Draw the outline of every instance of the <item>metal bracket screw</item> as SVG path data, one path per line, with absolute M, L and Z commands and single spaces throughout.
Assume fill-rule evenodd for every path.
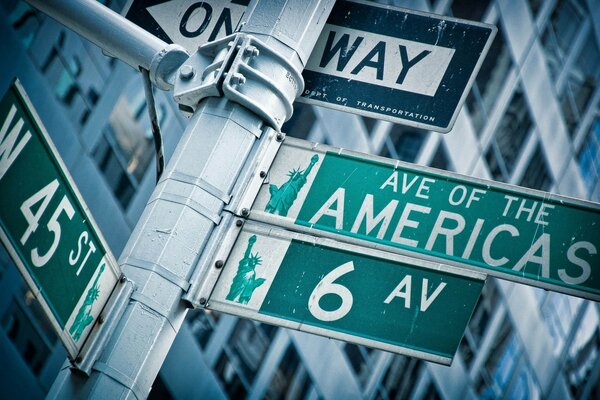
M 259 174 L 259 175 L 261 178 L 265 178 L 267 174 L 265 171 L 261 171 Z
M 190 79 L 194 76 L 195 72 L 194 68 L 191 65 L 185 64 L 184 65 L 180 67 L 179 73 L 181 78 L 185 80 L 189 80 Z
M 243 225 L 243 221 L 241 220 L 237 220 L 236 222 L 236 226 L 239 227 L 241 227 Z
M 221 260 L 217 260 L 215 263 L 215 267 L 218 269 L 222 268 L 224 264 L 225 263 Z
M 244 54 L 249 57 L 257 57 L 260 53 L 259 49 L 256 47 L 252 45 L 248 46 L 244 49 Z
M 237 85 L 241 85 L 245 83 L 246 82 L 246 78 L 243 74 L 239 73 L 233 73 L 230 80 L 231 84 Z
M 278 142 L 282 142 L 284 138 L 284 135 L 282 133 L 278 133 L 276 136 L 277 143 Z
M 127 280 L 126 276 L 123 274 L 122 273 L 119 277 L 119 282 L 121 283 L 125 283 Z
M 241 211 L 241 215 L 245 217 L 247 217 L 249 214 L 249 210 L 247 208 L 243 208 Z
M 207 300 L 203 297 L 199 299 L 199 304 L 201 305 L 205 305 L 207 301 L 205 301 Z

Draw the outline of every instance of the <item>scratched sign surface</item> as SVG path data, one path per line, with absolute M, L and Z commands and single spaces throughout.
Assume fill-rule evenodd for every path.
M 361 154 L 290 138 L 286 139 L 269 171 L 268 184 L 264 185 L 252 207 L 249 218 L 320 236 L 327 236 L 342 241 L 404 254 L 445 264 L 472 269 L 509 280 L 596 300 L 600 297 L 600 205 L 557 195 L 403 163 L 395 160 Z

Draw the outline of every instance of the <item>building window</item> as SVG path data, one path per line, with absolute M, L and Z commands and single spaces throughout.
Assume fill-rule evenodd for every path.
M 225 391 L 230 398 L 238 399 L 245 398 L 248 392 L 247 387 L 249 387 L 249 383 L 242 381 L 240 374 L 235 365 L 236 361 L 230 357 L 226 351 L 223 351 L 220 356 L 214 368 L 216 374 L 223 385 Z
M 594 303 L 589 303 L 586 310 L 576 336 L 569 349 L 567 360 L 564 372 L 573 398 L 597 398 L 600 393 L 600 379 L 594 378 L 595 370 L 597 370 L 600 360 L 600 324 L 597 308 Z
M 585 11 L 583 5 L 577 0 L 560 0 L 557 4 L 551 16 L 547 27 L 542 36 L 542 43 L 545 50 L 546 57 L 552 78 L 556 80 L 564 64 L 564 62 L 584 19 Z
M 500 25 L 499 29 L 493 41 L 488 53 L 481 66 L 472 89 L 466 100 L 466 105 L 469 112 L 475 133 L 480 135 L 496 100 L 501 90 L 512 67 L 512 59 L 509 50 L 505 44 L 503 32 Z
M 541 313 L 548 331 L 555 342 L 554 348 L 555 354 L 559 353 L 568 334 L 571 323 L 582 300 L 574 297 L 566 296 L 552 292 L 549 292 L 541 306 Z
M 375 400 L 401 399 L 409 399 L 415 387 L 420 371 L 421 362 L 414 358 L 396 355 L 392 360 L 382 380 L 377 389 Z
M 201 349 L 205 349 L 211 337 L 220 318 L 220 314 L 202 310 L 195 310 L 188 313 L 186 320 L 191 331 L 198 343 Z
M 591 29 L 588 35 L 587 39 L 578 56 L 572 68 L 568 70 L 566 83 L 559 98 L 565 120 L 569 132 L 572 136 L 577 126 L 589 104 L 591 98 L 597 87 L 597 82 L 600 78 L 600 70 L 598 66 L 600 63 L 600 53 L 597 42 L 594 37 L 593 29 Z
M 149 122 L 147 117 L 144 113 L 145 107 L 145 99 L 139 80 L 133 80 L 126 88 L 124 94 L 118 99 L 105 127 L 102 131 L 102 136 L 93 152 L 93 156 L 108 185 L 123 208 L 126 209 L 137 188 L 154 157 L 153 140 L 151 133 L 147 126 Z M 158 117 L 164 120 L 167 111 L 158 107 L 163 115 Z
M 291 136 L 302 139 L 306 139 L 308 136 L 316 120 L 316 116 L 312 107 L 312 106 L 296 102 L 294 104 L 292 117 L 287 121 L 286 121 L 282 127 L 282 131 Z
M 233 398 L 242 398 L 245 394 L 249 390 L 266 354 L 276 329 L 263 329 L 261 325 L 246 319 L 239 319 L 236 324 L 230 337 L 222 352 L 216 367 L 217 374 L 221 380 L 227 393 Z
M 461 18 L 469 20 L 478 21 L 482 20 L 490 4 L 490 0 L 481 0 L 477 1 L 465 0 L 456 0 L 452 2 L 451 9 L 452 15 L 458 18 Z
M 535 378 L 531 367 L 527 361 L 521 357 L 521 361 L 513 378 L 513 382 L 507 392 L 506 399 L 541 400 L 541 392 L 539 384 Z
M 592 123 L 590 131 L 581 148 L 578 155 L 578 162 L 582 178 L 587 188 L 591 200 L 596 201 L 600 201 L 600 118 L 596 118 L 594 122 Z
M 371 365 L 373 360 L 372 356 L 374 355 L 373 350 L 370 348 L 350 343 L 346 343 L 343 347 L 344 352 L 355 374 L 360 385 L 364 386 L 367 382 L 370 376 L 371 370 Z
M 500 121 L 486 154 L 486 158 L 493 180 L 509 181 L 522 147 L 529 132 L 533 124 L 530 115 L 526 100 L 519 85 L 515 90 L 505 113 Z
M 367 135 L 372 135 L 373 132 L 375 127 L 378 120 L 373 118 L 365 117 L 364 116 L 360 118 L 365 128 Z
M 494 313 L 498 309 L 499 295 L 496 281 L 488 279 L 485 284 L 479 299 L 459 347 L 459 351 L 467 368 L 470 367 L 475 356 L 478 353 L 481 342 L 485 334 Z
M 553 180 L 550 174 L 546 159 L 541 147 L 540 143 L 538 143 L 526 169 L 524 175 L 521 180 L 520 185 L 534 189 L 546 191 L 550 190 L 553 184 Z
M 480 371 L 475 384 L 475 388 L 480 399 L 491 399 L 502 398 L 510 382 L 522 352 L 522 346 L 515 333 L 507 316 L 505 316 L 500 327 L 496 333 L 494 343 L 481 371 Z
M 35 376 L 39 376 L 41 371 L 50 355 L 53 348 L 57 340 L 57 337 L 41 306 L 31 291 L 21 282 L 21 289 L 18 297 L 13 298 L 13 302 L 8 307 L 4 313 L 1 320 L 2 327 L 13 344 Z
M 308 373 L 308 372 L 301 362 L 298 353 L 293 344 L 290 344 L 287 349 L 272 377 L 265 394 L 264 398 L 268 400 L 301 400 L 307 398 L 307 394 L 317 392 Z
M 30 47 L 42 24 L 42 19 L 39 12 L 22 1 L 15 2 L 2 2 L 9 14 L 9 20 L 13 28 L 20 37 L 21 42 L 26 49 Z M 10 8 L 12 6 L 15 8 Z
M 419 154 L 423 144 L 427 138 L 428 132 L 420 129 L 410 128 L 395 124 L 392 128 L 385 142 L 380 154 L 385 157 L 391 158 L 408 162 L 415 162 Z
M 436 151 L 429 165 L 434 168 L 446 170 L 451 170 L 453 169 L 443 140 L 441 140 Z

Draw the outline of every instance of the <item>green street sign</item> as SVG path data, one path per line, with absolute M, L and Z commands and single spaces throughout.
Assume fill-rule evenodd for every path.
M 557 195 L 408 164 L 393 160 L 287 138 L 279 151 L 250 212 L 251 219 L 342 241 L 404 254 L 431 261 L 470 269 L 505 279 L 598 301 L 600 294 L 600 205 Z
M 450 364 L 483 287 L 485 275 L 479 273 L 412 259 L 404 256 L 296 233 L 249 221 L 244 225 L 229 255 L 206 306 L 210 309 L 269 323 L 424 359 L 446 365 Z
M 6 93 L 0 103 L 0 201 L 0 238 L 33 292 L 37 297 L 71 357 L 75 357 L 81 349 L 97 318 L 114 288 L 120 275 L 119 269 L 57 152 L 18 80 Z

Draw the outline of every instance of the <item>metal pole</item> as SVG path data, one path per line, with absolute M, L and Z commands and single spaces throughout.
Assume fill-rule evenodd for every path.
M 137 287 L 106 346 L 93 366 L 90 376 L 66 368 L 61 371 L 49 394 L 49 398 L 141 399 L 147 396 L 187 312 L 182 296 L 189 288 L 189 280 L 217 226 L 232 216 L 224 208 L 235 194 L 234 189 L 248 166 L 256 164 L 259 145 L 267 138 L 266 131 L 273 132 L 258 113 L 247 108 L 243 98 L 234 101 L 223 97 L 208 97 L 200 101 L 178 146 L 137 225 L 119 261 L 124 273 Z M 269 69 L 280 60 L 284 69 L 291 66 L 301 72 L 335 0 L 280 1 L 253 1 L 246 12 L 243 31 L 255 35 L 277 53 L 277 57 L 266 56 Z M 297 84 L 281 84 L 282 98 L 293 98 L 301 92 L 302 81 Z M 260 81 L 250 82 L 249 97 L 256 96 Z M 272 99 L 272 87 L 264 85 L 264 95 Z M 291 75 L 283 73 L 281 82 Z
M 183 47 L 176 45 L 170 45 L 146 31 L 95 0 L 26 0 L 29 4 L 38 9 L 97 45 L 110 55 L 119 59 L 137 70 L 144 69 L 150 71 L 150 77 L 157 86 L 164 90 L 172 89 L 163 82 L 170 80 L 166 77 L 174 71 L 189 56 Z M 158 68 L 162 62 L 163 66 Z

